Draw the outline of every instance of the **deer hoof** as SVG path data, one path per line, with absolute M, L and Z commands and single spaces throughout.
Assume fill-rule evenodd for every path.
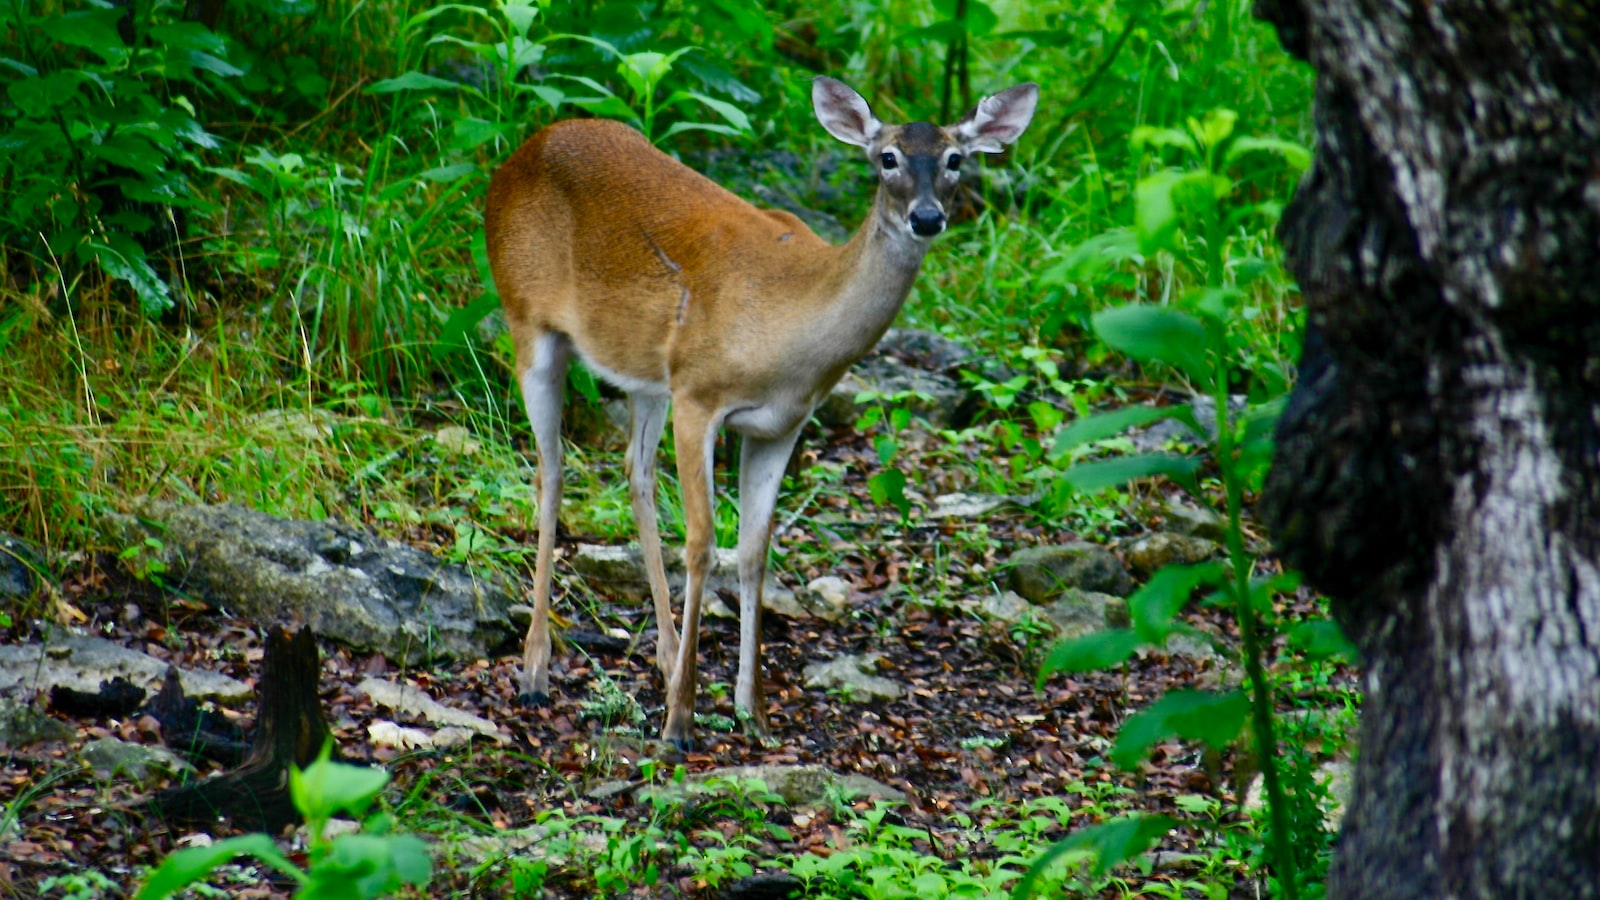
M 544 691 L 525 691 L 518 694 L 517 701 L 522 707 L 530 709 L 547 707 L 551 705 L 550 695 Z

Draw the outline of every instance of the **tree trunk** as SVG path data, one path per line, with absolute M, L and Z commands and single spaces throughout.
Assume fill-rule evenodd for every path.
M 1300 380 L 1283 418 L 1263 506 L 1283 556 L 1332 598 L 1335 613 L 1364 651 L 1366 696 L 1353 798 L 1330 877 L 1329 897 L 1600 897 L 1600 314 L 1600 9 L 1590 0 L 1260 0 L 1257 11 L 1316 72 L 1316 162 L 1282 219 L 1281 236 L 1309 309 Z
M 224 819 L 240 830 L 276 834 L 302 819 L 290 796 L 288 776 L 290 766 L 303 769 L 314 761 L 331 736 L 322 709 L 318 688 L 321 671 L 320 658 L 312 630 L 308 625 L 291 636 L 282 626 L 268 630 L 257 693 L 259 701 L 256 728 L 251 747 L 239 769 L 157 794 L 148 801 L 150 809 L 171 824 L 207 826 Z M 168 698 L 168 704 L 182 706 L 181 689 L 179 698 Z M 189 735 L 179 734 L 175 738 L 188 741 Z

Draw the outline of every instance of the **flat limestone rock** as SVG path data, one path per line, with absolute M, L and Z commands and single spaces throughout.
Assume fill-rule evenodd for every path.
M 0 646 L 0 693 L 14 696 L 59 685 L 87 692 L 97 692 L 101 682 L 121 676 L 153 693 L 158 689 L 170 663 L 101 638 L 82 635 L 67 635 L 47 642 Z M 212 699 L 228 704 L 248 701 L 253 695 L 253 689 L 245 683 L 217 673 L 180 669 L 179 676 L 184 692 L 190 697 Z
M 641 601 L 649 597 L 648 580 L 641 550 L 638 546 L 580 544 L 570 561 L 572 568 L 586 579 L 610 591 Z M 738 614 L 717 596 L 724 592 L 736 597 L 738 592 L 737 551 L 732 548 L 718 548 L 715 553 L 712 571 L 708 577 L 703 601 L 705 614 L 723 618 L 734 618 Z M 800 595 L 781 584 L 769 566 L 763 586 L 763 609 L 792 618 L 801 618 L 812 614 Z M 669 588 L 676 600 L 681 598 L 686 577 L 681 546 L 665 545 L 662 550 Z
M 238 505 L 182 505 L 147 500 L 134 516 L 108 516 L 102 523 L 110 538 L 129 546 L 155 537 L 169 580 L 208 604 L 268 624 L 302 621 L 318 633 L 359 650 L 377 652 L 402 665 L 493 656 L 517 636 L 507 616 L 514 598 L 507 586 L 409 546 L 339 522 L 282 519 Z
M 418 716 L 435 725 L 465 728 L 497 740 L 504 740 L 497 725 L 485 718 L 441 704 L 417 688 L 393 683 L 378 678 L 368 677 L 357 686 L 357 690 L 367 695 L 376 704 L 387 707 L 398 713 Z
M 902 696 L 904 691 L 901 685 L 889 679 L 871 673 L 881 656 L 875 653 L 861 655 L 845 654 L 828 661 L 815 663 L 806 666 L 803 671 L 804 684 L 808 687 L 826 689 L 836 689 L 854 699 L 864 698 L 893 700 Z
M 816 806 L 826 802 L 830 791 L 840 791 L 860 796 L 874 796 L 897 803 L 907 802 L 906 794 L 901 790 L 856 773 L 839 773 L 819 764 L 765 764 L 723 767 L 687 776 L 681 784 L 640 788 L 641 799 L 663 796 L 739 795 L 755 789 L 752 782 L 759 781 L 767 791 L 777 795 L 790 807 Z
M 65 722 L 50 716 L 31 703 L 0 697 L 0 747 L 19 748 L 37 743 L 70 740 L 77 732 Z

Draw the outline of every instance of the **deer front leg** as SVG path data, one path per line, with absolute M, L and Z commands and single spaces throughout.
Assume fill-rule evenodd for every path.
M 630 438 L 624 464 L 629 478 L 632 507 L 658 624 L 657 663 L 664 677 L 670 682 L 678 649 L 678 639 L 670 604 L 670 595 L 665 574 L 657 518 L 656 456 L 670 402 L 669 396 L 637 393 L 630 395 Z
M 712 516 L 714 444 L 720 417 L 695 404 L 678 399 L 673 409 L 674 435 L 686 536 L 685 561 L 687 572 L 681 635 L 676 662 L 667 680 L 667 715 L 662 737 L 683 751 L 692 748 L 693 716 L 697 685 L 697 646 L 702 593 L 713 562 L 715 539 Z
M 534 337 L 524 355 L 520 381 L 525 407 L 532 427 L 537 455 L 538 503 L 538 538 L 534 590 L 534 611 L 525 640 L 519 702 L 525 705 L 542 705 L 549 702 L 549 670 L 551 651 L 549 627 L 553 556 L 562 492 L 562 448 L 560 430 L 565 378 L 571 351 L 569 342 L 559 333 L 545 332 Z
M 740 514 L 738 556 L 741 637 L 735 705 L 751 735 L 764 740 L 770 737 L 762 681 L 761 652 L 761 623 L 763 592 L 773 515 L 784 472 L 803 423 L 789 433 L 772 439 L 746 435 L 742 443 L 739 483 Z

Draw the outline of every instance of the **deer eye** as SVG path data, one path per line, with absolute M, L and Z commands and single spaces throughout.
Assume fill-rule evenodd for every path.
M 958 153 L 950 155 L 947 160 L 946 165 L 948 169 L 954 171 L 959 169 L 963 161 L 962 155 Z
M 898 160 L 893 152 L 886 151 L 881 154 L 881 160 L 882 168 L 886 170 L 892 170 L 898 167 Z

